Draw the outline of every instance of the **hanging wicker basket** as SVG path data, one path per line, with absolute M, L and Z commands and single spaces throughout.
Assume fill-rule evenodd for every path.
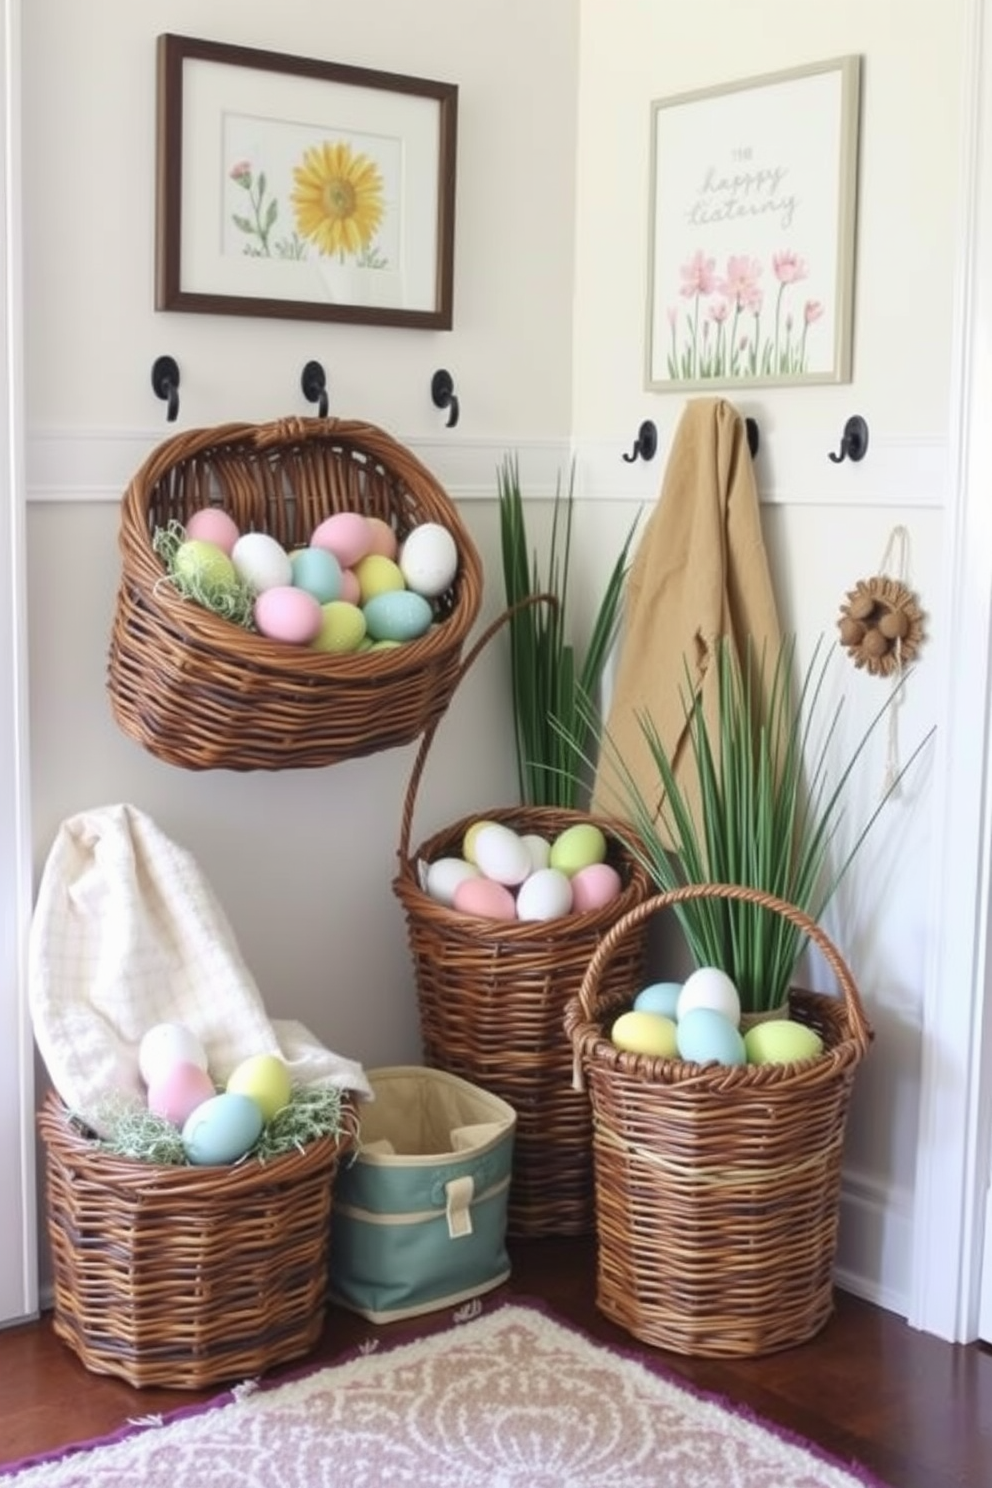
M 222 1382 L 243 1380 L 310 1352 L 322 1335 L 327 1297 L 332 1188 L 339 1162 L 354 1143 L 355 1107 L 346 1103 L 341 1137 L 323 1136 L 302 1150 L 264 1161 L 250 1160 L 224 1167 L 163 1166 L 110 1156 L 73 1122 L 58 1097 L 50 1093 L 37 1116 L 47 1167 L 47 1226 L 52 1256 L 54 1291 L 53 1329 L 91 1372 L 121 1377 L 131 1385 L 197 1390 Z
M 456 683 L 461 650 L 482 602 L 482 561 L 455 507 L 432 473 L 407 448 L 373 424 L 346 420 L 294 418 L 261 425 L 232 424 L 182 433 L 161 443 L 133 477 L 123 498 L 119 539 L 122 569 L 110 646 L 108 686 L 114 718 L 124 732 L 164 762 L 192 769 L 272 770 L 324 766 L 413 741 L 443 714 Z M 321 520 L 340 511 L 357 511 L 389 522 L 400 542 L 420 523 L 437 522 L 452 532 L 460 562 L 452 586 L 434 602 L 436 622 L 424 636 L 394 649 L 338 656 L 268 640 L 183 597 L 167 580 L 153 544 L 155 530 L 211 504 L 221 505 L 243 532 L 264 531 L 287 548 L 305 544 Z
M 652 897 L 634 908 L 604 936 L 564 1017 L 576 1060 L 577 1083 L 588 1089 L 594 1115 L 598 1308 L 641 1342 L 693 1356 L 743 1356 L 769 1353 L 806 1341 L 823 1327 L 832 1312 L 843 1142 L 852 1081 L 873 1037 L 847 963 L 821 929 L 800 910 L 762 892 L 731 885 L 694 885 Z M 611 973 L 648 917 L 679 903 L 705 897 L 746 900 L 787 918 L 816 944 L 838 981 L 841 997 L 793 990 L 789 1016 L 815 1029 L 824 1044 L 821 1056 L 794 1063 L 738 1066 L 702 1065 L 620 1052 L 608 1038 L 612 1020 L 630 1003 Z
M 399 848 L 399 870 L 393 886 L 405 914 L 416 979 L 424 1060 L 428 1066 L 447 1070 L 499 1096 L 517 1111 L 517 1123 L 506 1231 L 514 1237 L 588 1234 L 594 1226 L 591 1113 L 587 1097 L 573 1088 L 571 1050 L 561 1025 L 566 1002 L 576 993 L 594 949 L 612 924 L 651 892 L 648 876 L 623 845 L 612 822 L 577 810 L 549 807 L 488 808 L 454 823 L 410 851 L 411 828 L 419 784 L 436 730 L 428 730 L 423 739 L 406 789 Z M 422 886 L 421 868 L 442 857 L 460 857 L 466 828 L 481 818 L 550 840 L 578 822 L 595 822 L 607 836 L 608 860 L 621 874 L 621 895 L 605 908 L 542 922 L 496 921 L 458 913 L 433 899 Z M 619 996 L 628 995 L 641 976 L 645 951 L 643 937 L 632 934 L 610 968 L 609 985 Z M 514 611 L 507 610 L 490 625 L 464 659 L 462 675 Z

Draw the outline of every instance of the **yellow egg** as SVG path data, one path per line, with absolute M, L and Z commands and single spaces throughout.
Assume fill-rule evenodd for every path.
M 285 1063 L 278 1055 L 264 1054 L 250 1057 L 237 1066 L 229 1078 L 226 1087 L 227 1092 L 248 1096 L 255 1100 L 261 1109 L 265 1122 L 270 1121 L 277 1112 L 289 1104 L 292 1089 L 289 1071 Z
M 229 556 L 213 542 L 194 538 L 183 542 L 177 549 L 173 561 L 173 568 L 177 576 L 200 587 L 206 591 L 221 592 L 232 589 L 238 582 L 237 572 Z
M 808 1026 L 789 1019 L 775 1019 L 753 1025 L 744 1035 L 744 1044 L 747 1061 L 752 1064 L 787 1063 L 819 1056 L 823 1049 L 822 1039 L 816 1031 Z
M 357 652 L 366 634 L 366 625 L 364 615 L 359 607 L 341 599 L 321 605 L 322 615 L 321 629 L 311 644 L 314 649 L 335 654 L 344 654 Z
M 578 823 L 566 829 L 552 842 L 549 859 L 549 866 L 557 868 L 570 877 L 583 868 L 605 860 L 607 853 L 606 839 L 601 829 L 592 823 Z
M 353 572 L 358 580 L 360 595 L 360 602 L 363 606 L 370 599 L 380 594 L 402 590 L 406 588 L 404 577 L 396 562 L 378 553 L 371 553 L 355 564 Z
M 675 1057 L 677 1053 L 677 1033 L 675 1021 L 661 1014 L 632 1010 L 628 1010 L 617 1017 L 611 1028 L 611 1039 L 614 1045 L 623 1051 L 667 1058 Z

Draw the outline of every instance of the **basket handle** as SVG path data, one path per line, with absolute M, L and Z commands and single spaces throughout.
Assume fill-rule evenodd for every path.
M 594 992 L 603 969 L 617 945 L 629 931 L 660 910 L 688 901 L 707 897 L 742 901 L 759 905 L 779 914 L 808 936 L 817 946 L 835 975 L 843 993 L 854 1039 L 866 1049 L 871 1041 L 871 1030 L 856 983 L 843 957 L 821 927 L 799 908 L 767 892 L 741 885 L 708 883 L 685 885 L 641 901 L 612 925 L 599 942 L 587 967 L 577 995 L 586 1019 L 594 1022 Z
M 501 629 L 518 614 L 538 603 L 546 603 L 557 609 L 559 602 L 557 595 L 542 592 L 528 596 L 506 609 L 489 624 L 465 655 L 456 671 L 453 695 L 478 656 Z M 401 868 L 408 858 L 413 816 L 419 786 L 433 740 L 438 727 L 443 717 L 443 713 L 423 734 L 407 786 L 401 822 L 399 853 Z

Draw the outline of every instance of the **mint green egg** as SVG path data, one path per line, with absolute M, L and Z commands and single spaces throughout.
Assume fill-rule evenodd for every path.
M 640 1011 L 648 1011 L 661 1014 L 675 1020 L 678 1000 L 682 985 L 678 982 L 666 981 L 659 981 L 646 986 L 638 993 L 633 1002 L 633 1009 Z
M 410 590 L 396 590 L 380 593 L 370 598 L 363 607 L 368 633 L 374 641 L 386 641 L 407 642 L 422 636 L 429 629 L 433 616 L 433 610 L 428 600 Z
M 744 1065 L 747 1061 L 744 1040 L 735 1024 L 723 1014 L 707 1007 L 699 1006 L 686 1011 L 677 1023 L 677 1045 L 679 1054 L 683 1060 L 703 1064 L 713 1061 L 725 1065 Z

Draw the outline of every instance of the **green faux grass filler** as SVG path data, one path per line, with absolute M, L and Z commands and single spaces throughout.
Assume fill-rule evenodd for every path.
M 78 1127 L 91 1131 L 96 1125 L 108 1135 L 94 1139 L 95 1146 L 113 1156 L 163 1166 L 191 1166 L 183 1146 L 181 1132 L 175 1125 L 125 1097 L 114 1095 L 99 1103 L 86 1115 L 71 1113 L 70 1120 Z M 230 1167 L 255 1159 L 262 1164 L 294 1151 L 303 1152 L 307 1146 L 326 1136 L 340 1137 L 343 1128 L 342 1097 L 339 1088 L 327 1086 L 294 1087 L 290 1102 L 273 1116 L 254 1145 Z
M 257 597 L 255 589 L 239 577 L 233 582 L 215 586 L 201 584 L 195 578 L 176 571 L 175 563 L 178 551 L 187 539 L 184 527 L 177 520 L 172 520 L 164 527 L 157 528 L 153 534 L 152 545 L 154 551 L 162 560 L 167 572 L 161 581 L 169 583 L 185 598 L 191 599 L 213 613 L 249 631 L 255 631 L 254 604 Z

